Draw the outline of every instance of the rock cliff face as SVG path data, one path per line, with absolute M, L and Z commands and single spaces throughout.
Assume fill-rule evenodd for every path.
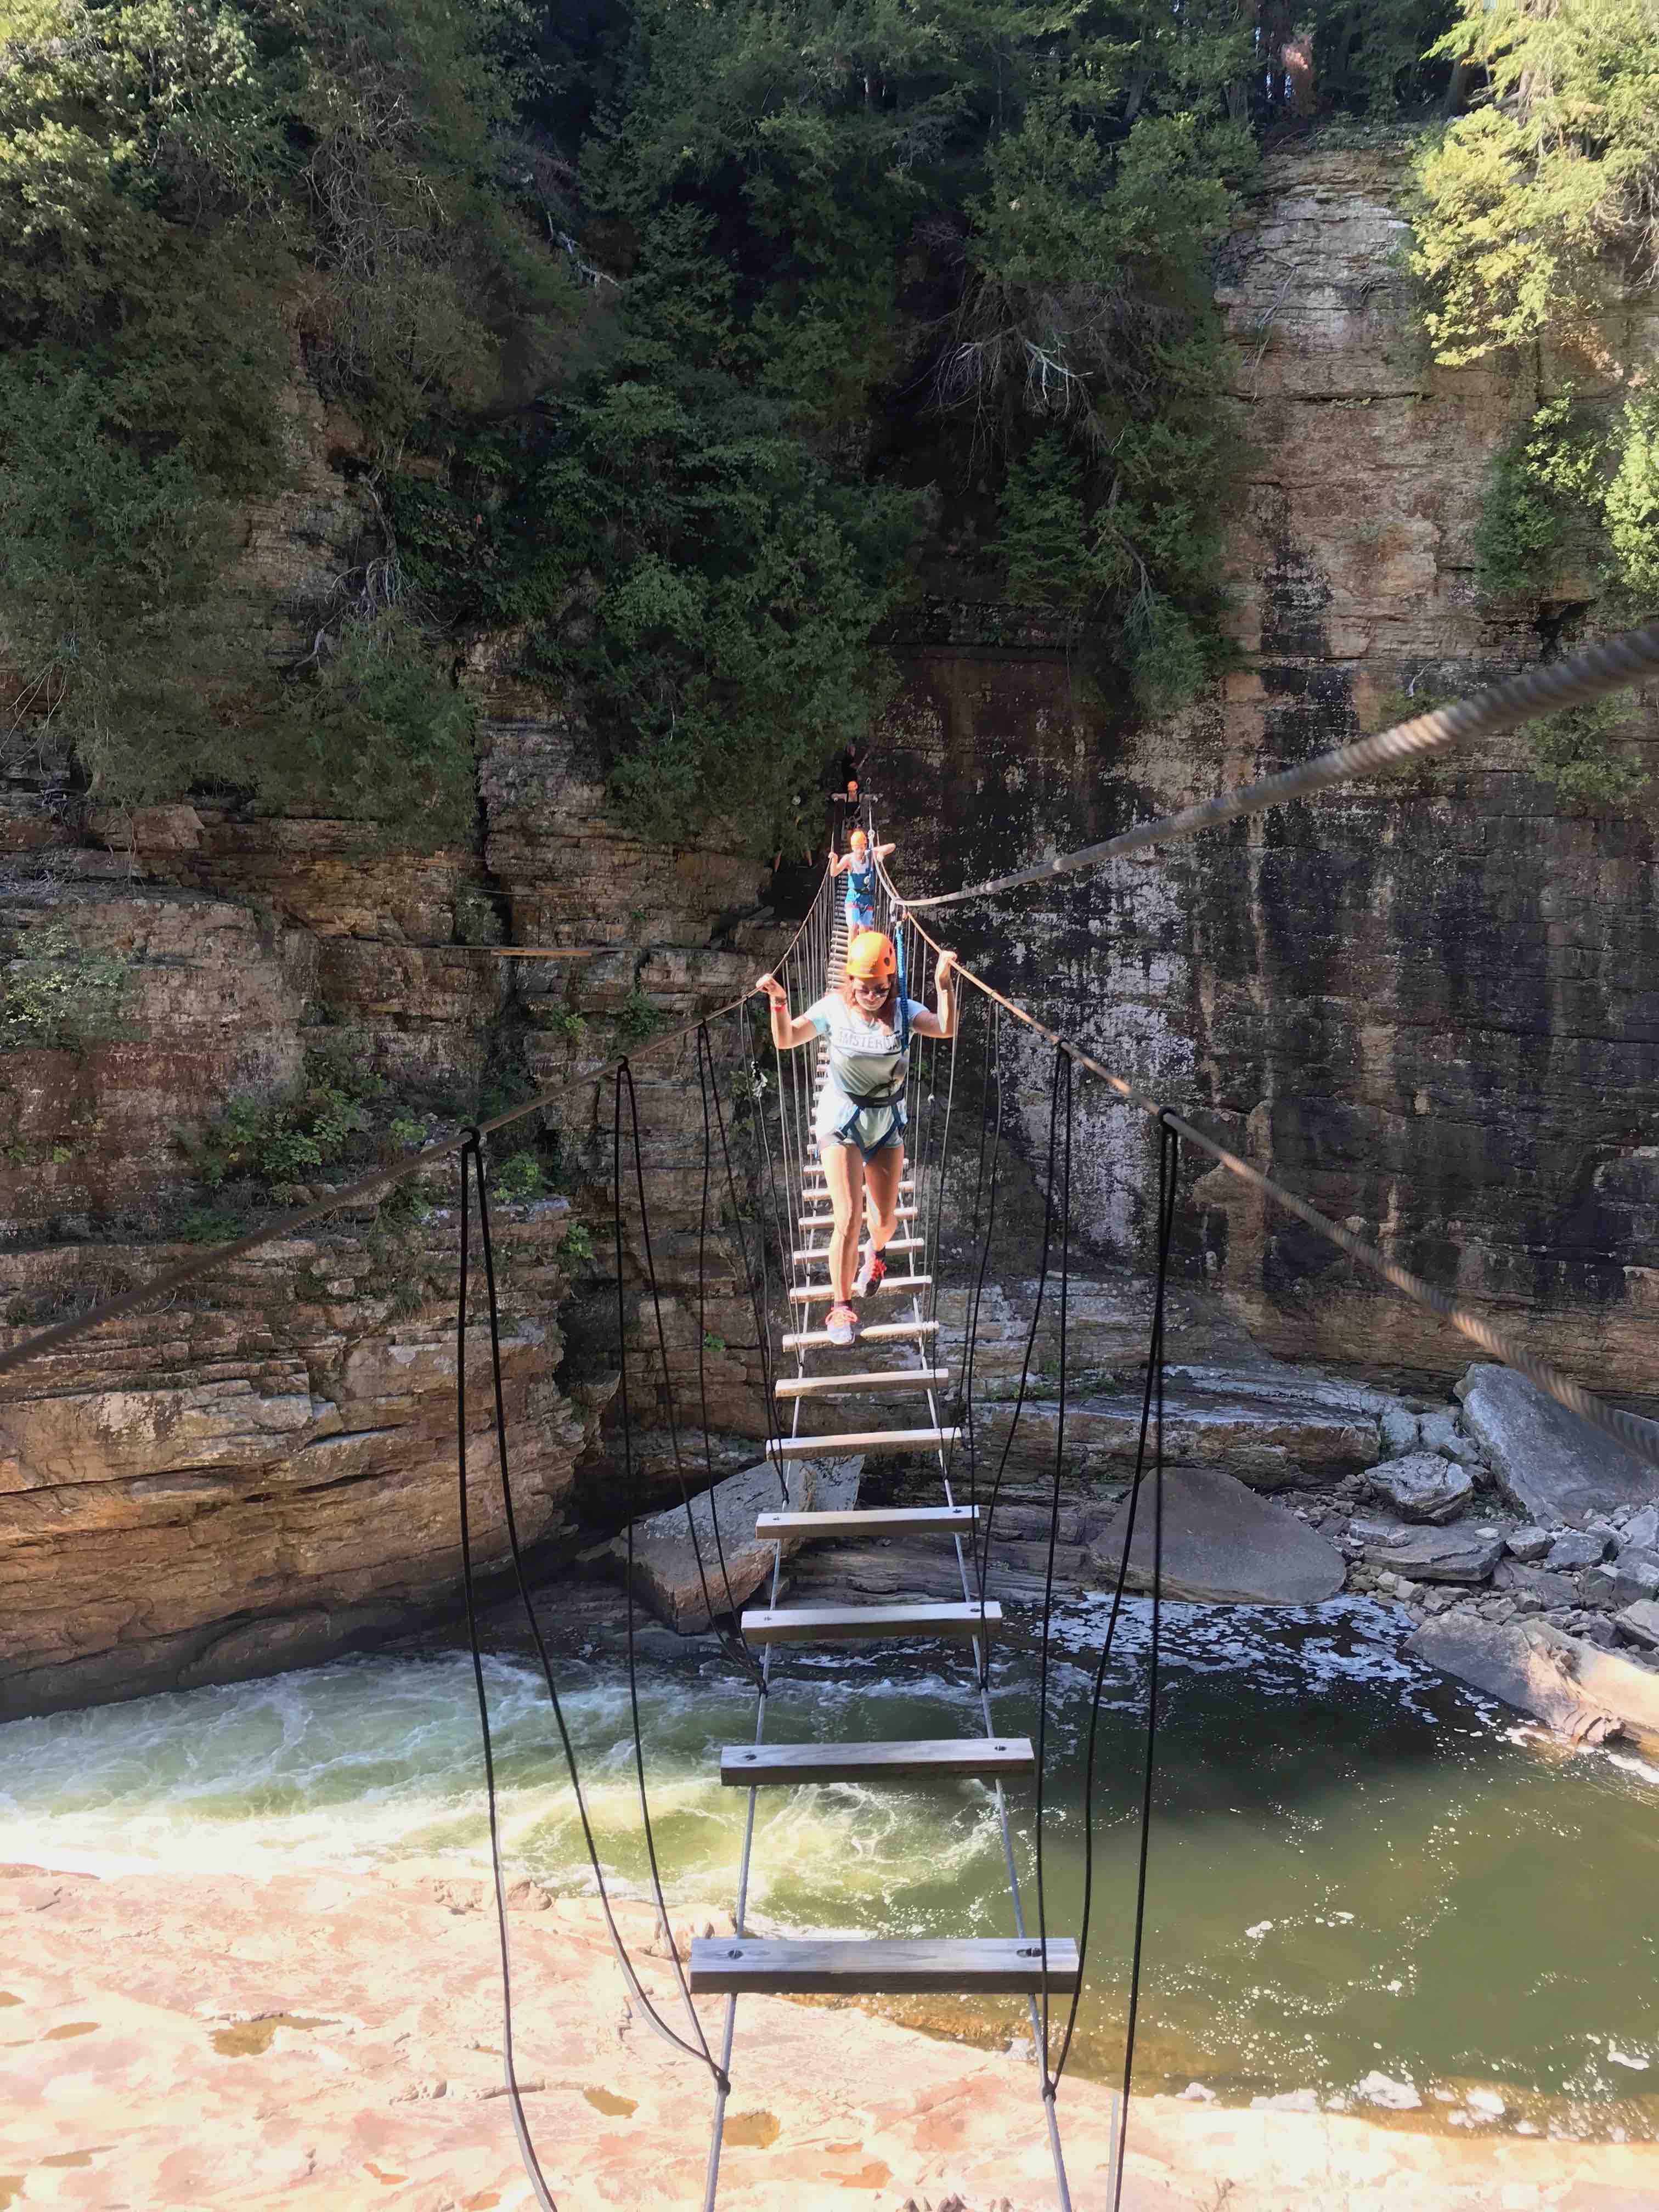
M 188 1206 L 185 1151 L 239 1095 L 265 1101 L 295 1090 L 319 1048 L 333 1066 L 454 1102 L 451 1124 L 495 1060 L 562 1097 L 550 1113 L 567 1198 L 504 1209 L 498 1223 L 511 1460 L 521 1537 L 545 1547 L 571 1534 L 580 1458 L 587 1505 L 614 1515 L 620 1469 L 598 1435 L 617 1377 L 608 1110 L 586 1074 L 653 1031 L 733 998 L 769 952 L 764 868 L 732 852 L 662 853 L 627 835 L 608 814 L 579 722 L 510 697 L 483 727 L 477 843 L 420 855 L 387 849 L 356 823 L 178 805 L 82 823 L 48 769 L 20 767 L 0 789 L 0 935 L 7 988 L 0 1036 L 0 1193 L 10 1238 L 0 1249 L 0 1345 L 135 1285 L 193 1249 L 168 1240 Z M 0 1384 L 0 1717 L 267 1672 L 415 1626 L 458 1603 L 453 1323 L 457 1257 L 453 1176 L 429 1170 L 417 1209 L 374 1211 L 262 1251 L 157 1313 L 112 1326 Z M 714 1426 L 763 1433 L 756 1327 L 714 1189 L 706 1302 L 696 1304 L 702 1106 L 693 1045 L 641 1058 L 637 1087 L 653 1237 L 647 1256 L 635 1196 L 624 1191 L 623 1296 L 630 1328 L 635 1497 L 678 1487 L 661 1412 L 666 1369 L 682 1397 L 702 1362 Z M 293 658 L 292 617 L 352 555 L 361 517 L 310 447 L 328 428 L 299 410 L 290 487 L 259 516 L 216 617 L 234 649 Z M 477 1337 L 469 1369 L 474 1528 L 486 1571 L 503 1564 L 486 1358 Z M 713 1037 L 725 1081 L 738 1040 L 730 1019 Z M 562 957 L 508 962 L 495 949 L 507 939 Z M 653 1268 L 664 1309 L 661 1344 L 645 1285 Z
M 647 848 L 608 816 L 581 722 L 485 665 L 477 839 L 431 854 L 388 851 L 349 823 L 181 805 L 82 824 L 47 771 L 15 769 L 0 796 L 0 941 L 103 1000 L 100 1016 L 46 1043 L 12 1031 L 0 1053 L 0 1303 L 6 1342 L 166 1264 L 186 1139 L 239 1094 L 282 1095 L 319 1047 L 395 1085 L 472 1090 L 507 1048 L 538 1085 L 569 1085 L 552 1115 L 568 1199 L 502 1215 L 512 1443 L 526 1535 L 540 1543 L 624 1503 L 615 1427 L 599 1428 L 616 1379 L 610 1106 L 590 1073 L 659 1028 L 731 1000 L 777 948 L 761 868 L 733 851 Z M 1382 784 L 951 920 L 965 957 L 1162 1095 L 1194 1106 L 1260 1164 L 1602 1388 L 1652 1391 L 1659 1155 L 1645 1131 L 1659 1016 L 1650 813 L 1609 818 L 1564 806 L 1503 740 L 1416 785 Z M 945 617 L 915 647 L 876 773 L 907 888 L 947 888 L 1340 741 L 1393 690 L 1454 690 L 1508 671 L 1571 632 L 1582 607 L 1490 608 L 1475 593 L 1470 544 L 1486 467 L 1512 404 L 1497 377 L 1429 372 L 1399 266 L 1399 149 L 1275 155 L 1241 222 L 1223 294 L 1242 344 L 1239 433 L 1254 456 L 1235 580 L 1240 665 L 1219 697 L 1174 722 L 1139 730 L 1083 691 L 1033 624 L 998 647 L 972 610 Z M 18 1712 L 291 1665 L 453 1606 L 453 1221 L 359 1219 L 246 1262 L 185 1305 L 123 1324 L 0 1386 L 0 1711 Z M 632 1336 L 630 1504 L 678 1494 L 664 1382 L 737 1437 L 765 1432 L 755 1323 L 716 1182 L 706 1299 L 697 1304 L 703 1102 L 690 1040 L 637 1066 L 652 1248 L 646 1253 L 631 1164 L 623 1188 L 623 1302 Z M 1189 1162 L 1184 1251 L 1261 1342 L 1289 1357 L 1455 1375 L 1467 1349 L 1334 1263 L 1321 1244 Z M 216 620 L 235 651 L 292 660 L 302 611 L 362 554 L 366 514 L 323 456 L 349 433 L 296 399 L 289 487 L 257 517 Z M 1077 1224 L 1108 1259 L 1144 1258 L 1152 1160 L 1147 1130 L 1087 1085 L 1080 1090 Z M 1045 1052 L 1008 1039 L 1028 1154 L 1047 1129 Z M 482 1372 L 474 1486 L 486 1563 L 500 1563 Z M 738 1034 L 731 1017 L 713 1035 L 729 1073 Z M 507 942 L 558 957 L 503 960 Z M 1123 1358 L 1143 1341 L 1138 1298 Z
M 1602 1389 L 1640 1395 L 1659 1389 L 1651 1240 L 1659 1185 L 1648 1106 L 1659 1057 L 1659 929 L 1654 892 L 1654 795 L 1614 816 L 1575 806 L 1535 780 L 1516 738 L 1497 739 L 1413 781 L 1381 781 L 1058 884 L 951 912 L 947 933 L 971 963 L 1162 1098 L 1188 1104 L 1248 1158 L 1428 1277 L 1490 1308 L 1518 1337 Z M 1507 673 L 1575 634 L 1583 603 L 1491 606 L 1476 592 L 1472 543 L 1488 465 L 1520 399 L 1490 370 L 1449 374 L 1428 365 L 1401 263 L 1403 146 L 1294 151 L 1269 159 L 1235 236 L 1221 294 L 1242 351 L 1236 410 L 1251 477 L 1232 586 L 1241 665 L 1218 698 L 1170 723 L 1137 729 L 1076 684 L 1062 653 L 975 643 L 967 624 L 915 647 L 873 771 L 904 888 L 942 890 L 1108 835 L 1133 820 L 1346 741 L 1394 691 L 1462 692 Z M 1370 1286 L 1318 1240 L 1225 1176 L 1189 1161 L 1182 1231 L 1188 1250 L 1261 1340 L 1283 1354 L 1449 1376 L 1468 1357 L 1452 1333 Z M 1080 1224 L 1108 1250 L 1144 1255 L 1155 1179 L 1151 1131 L 1097 1086 L 1083 1087 Z M 1047 1048 L 1011 1039 L 1034 1149 L 1046 1141 Z M 1659 764 L 1659 720 L 1650 702 L 1627 739 Z

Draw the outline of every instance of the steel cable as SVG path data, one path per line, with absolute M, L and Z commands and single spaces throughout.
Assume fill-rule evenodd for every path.
M 909 900 L 910 910 L 936 909 L 1038 883 L 1256 814 L 1391 767 L 1443 752 L 1471 738 L 1502 732 L 1534 717 L 1591 701 L 1659 672 L 1659 619 L 1553 663 L 1322 755 L 1273 775 L 1242 785 L 1106 840 L 957 891 Z

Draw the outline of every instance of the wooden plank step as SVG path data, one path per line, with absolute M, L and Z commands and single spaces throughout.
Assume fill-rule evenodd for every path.
M 915 1428 L 767 1438 L 763 1449 L 769 1458 L 819 1458 L 844 1456 L 861 1452 L 926 1450 L 955 1445 L 963 1433 L 957 1427 L 929 1426 Z
M 1002 1616 L 1000 1604 L 988 1601 L 982 1610 L 978 1604 L 955 1601 L 873 1607 L 808 1607 L 746 1610 L 740 1618 L 744 1638 L 759 1644 L 793 1644 L 876 1640 L 896 1637 L 923 1636 L 955 1640 L 970 1639 L 1000 1628 Z
M 764 1541 L 785 1534 L 875 1534 L 907 1529 L 949 1533 L 971 1528 L 978 1519 L 978 1509 L 971 1504 L 941 1507 L 907 1508 L 869 1508 L 822 1511 L 775 1510 L 757 1514 L 757 1537 Z
M 936 1320 L 925 1319 L 862 1325 L 858 1340 L 858 1348 L 872 1342 L 892 1341 L 937 1333 L 939 1324 Z M 850 1348 L 832 1346 L 825 1331 L 787 1332 L 780 1340 L 784 1352 L 804 1350 L 842 1350 Z
M 689 1982 L 693 1994 L 908 1994 L 957 1992 L 980 1995 L 1038 1992 L 1043 1986 L 1043 1948 L 1036 1936 L 953 1939 L 764 1939 L 732 1936 L 692 1940 Z M 1047 1986 L 1054 1993 L 1069 1994 L 1079 1984 L 1076 1944 L 1072 1939 L 1050 1936 L 1047 1943 Z
M 896 1741 L 730 1745 L 721 1747 L 720 1772 L 722 1785 L 744 1787 L 835 1782 L 850 1778 L 893 1783 L 978 1776 L 1004 1777 L 1033 1772 L 1036 1763 L 1030 1738 L 958 1738 Z
M 833 1212 L 827 1212 L 815 1214 L 804 1214 L 798 1217 L 798 1227 L 801 1229 L 813 1229 L 833 1225 Z M 895 1210 L 898 1220 L 915 1219 L 919 1211 L 915 1206 L 901 1204 Z
M 915 1291 L 931 1287 L 933 1279 L 931 1274 L 897 1276 L 889 1274 L 882 1287 L 880 1296 Z M 834 1285 L 824 1284 L 791 1288 L 789 1295 L 793 1302 L 799 1303 L 833 1302 L 835 1296 Z
M 887 1253 L 925 1250 L 927 1239 L 916 1237 L 891 1238 L 884 1249 Z M 797 1263 L 828 1260 L 828 1246 L 797 1248 L 792 1253 L 792 1261 Z
M 822 1169 L 809 1166 L 805 1171 L 805 1194 L 809 1197 L 827 1196 L 827 1187 Z M 913 1176 L 900 1179 L 899 1192 L 914 1194 L 915 1187 Z M 815 1179 L 817 1188 L 813 1188 Z
M 775 1385 L 775 1395 L 780 1399 L 793 1400 L 856 1390 L 875 1392 L 917 1390 L 944 1388 L 949 1378 L 949 1370 L 942 1367 L 919 1367 L 842 1374 L 830 1373 L 779 1380 Z

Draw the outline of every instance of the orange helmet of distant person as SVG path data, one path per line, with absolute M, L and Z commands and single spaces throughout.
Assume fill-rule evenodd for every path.
M 856 777 L 848 780 L 846 788 L 847 797 L 850 799 L 856 799 L 859 793 L 859 784 Z
M 862 850 L 868 845 L 867 835 L 862 828 L 857 828 L 853 830 L 849 842 L 854 849 Z
M 845 973 L 848 981 L 892 981 L 896 974 L 896 963 L 893 942 L 884 933 L 875 930 L 863 930 L 853 938 L 848 951 Z

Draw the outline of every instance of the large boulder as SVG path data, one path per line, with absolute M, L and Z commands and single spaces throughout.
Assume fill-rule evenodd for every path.
M 1501 1365 L 1476 1364 L 1457 1385 L 1466 1426 L 1478 1443 L 1504 1495 L 1531 1519 L 1549 1525 L 1583 1526 L 1587 1516 L 1648 1504 L 1659 1490 L 1659 1471 L 1643 1464 L 1611 1439 L 1583 1424 L 1521 1375 Z
M 1173 1598 L 1222 1602 L 1306 1604 L 1335 1595 L 1344 1582 L 1344 1562 L 1334 1546 L 1302 1521 L 1220 1470 L 1184 1467 L 1164 1472 L 1162 1578 L 1164 1594 Z M 1143 1486 L 1128 1565 L 1127 1586 L 1139 1590 L 1151 1588 L 1154 1540 L 1151 1481 Z M 1127 1503 L 1090 1547 L 1090 1564 L 1097 1573 L 1116 1576 L 1128 1510 Z
M 1503 1532 L 1491 1525 L 1462 1526 L 1453 1528 L 1359 1522 L 1351 1524 L 1350 1534 L 1362 1544 L 1364 1562 L 1374 1570 L 1385 1571 L 1415 1581 L 1470 1583 L 1487 1581 L 1504 1554 Z
M 1474 1497 L 1474 1483 L 1468 1472 L 1433 1452 L 1416 1452 L 1383 1462 L 1371 1470 L 1367 1480 L 1371 1493 L 1407 1522 L 1440 1523 L 1454 1518 Z
M 775 1541 L 756 1538 L 756 1515 L 783 1507 L 776 1468 L 768 1461 L 729 1477 L 692 1499 L 690 1514 L 695 1543 L 684 1504 L 637 1522 L 633 1528 L 633 1583 L 636 1595 L 659 1618 L 682 1634 L 707 1629 L 714 1619 L 735 1613 L 773 1572 Z M 788 1510 L 800 1511 L 845 1510 L 855 1505 L 863 1460 L 855 1457 L 793 1460 L 787 1469 Z M 609 1557 L 626 1578 L 629 1540 L 625 1532 L 609 1546 Z M 782 1540 L 786 1558 L 805 1539 L 797 1534 Z

